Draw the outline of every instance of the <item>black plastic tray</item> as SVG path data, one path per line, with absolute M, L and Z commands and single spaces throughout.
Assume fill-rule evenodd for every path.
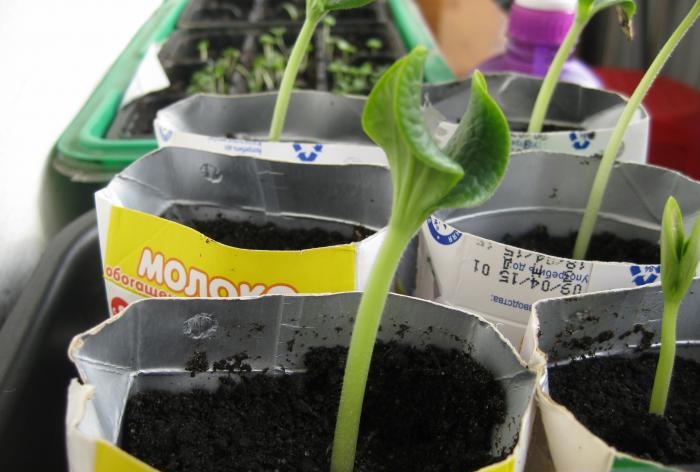
M 266 26 L 270 24 L 284 24 L 300 26 L 303 20 L 306 0 L 191 0 L 183 12 L 177 24 L 179 29 L 197 29 L 224 28 L 236 30 L 253 26 Z M 355 25 L 376 22 L 388 22 L 390 17 L 388 6 L 384 0 L 378 0 L 368 5 L 355 9 L 337 11 L 332 14 L 339 24 Z M 283 7 L 284 3 L 289 3 L 296 7 L 301 16 L 296 20 L 291 19 Z
M 193 29 L 219 27 L 232 28 L 239 27 L 243 27 L 251 22 L 256 21 L 260 14 L 261 3 L 260 0 L 190 0 L 185 8 L 178 21 L 177 27 L 180 29 Z
M 283 22 L 298 23 L 299 25 L 303 22 L 306 2 L 305 0 L 261 0 L 261 7 L 259 12 L 259 16 L 255 18 L 258 24 L 278 23 Z M 377 0 L 361 8 L 343 10 L 339 10 L 331 13 L 338 24 L 354 25 L 375 22 L 387 22 L 389 18 L 388 6 L 384 0 Z M 291 3 L 298 9 L 301 14 L 299 19 L 295 21 L 291 20 L 281 5 L 285 3 Z
M 108 312 L 100 259 L 95 212 L 91 211 L 79 218 L 62 230 L 48 245 L 44 255 L 17 302 L 0 329 L 0 445 L 0 471 L 68 471 L 64 428 L 68 385 L 71 378 L 78 376 L 67 356 L 67 349 L 72 337 L 106 319 Z
M 246 28 L 228 30 L 220 28 L 175 31 L 165 43 L 159 54 L 159 58 L 172 85 L 168 89 L 151 93 L 135 100 L 119 110 L 107 133 L 109 139 L 121 139 L 148 138 L 153 136 L 152 123 L 158 110 L 184 97 L 192 75 L 206 64 L 200 59 L 197 44 L 206 39 L 210 45 L 210 57 L 215 61 L 224 49 L 230 46 L 235 47 L 241 51 L 240 63 L 249 69 L 260 49 L 259 37 L 275 26 L 286 27 L 285 41 L 290 48 L 298 31 L 298 26 L 288 22 L 275 24 L 269 23 L 264 26 L 250 25 Z M 388 66 L 407 52 L 393 23 L 372 22 L 350 26 L 346 23 L 340 23 L 331 29 L 331 34 L 356 41 L 360 51 L 354 65 L 367 61 L 380 66 Z M 321 27 L 314 37 L 314 51 L 307 71 L 301 78 L 308 89 L 325 91 L 333 89 L 334 78 L 327 71 L 328 65 L 333 59 L 325 48 Z M 380 39 L 385 46 L 381 54 L 362 53 L 363 42 L 370 37 Z M 232 93 L 249 93 L 243 77 L 237 72 L 231 81 L 236 84 Z
M 153 122 L 158 110 L 167 106 L 185 97 L 185 93 L 171 88 L 167 88 L 169 89 L 156 91 L 143 96 L 126 105 L 118 112 L 109 129 L 106 136 L 109 139 L 129 139 L 152 138 L 154 134 Z

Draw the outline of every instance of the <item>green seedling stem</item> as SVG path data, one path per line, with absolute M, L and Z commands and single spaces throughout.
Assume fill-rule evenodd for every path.
M 661 241 L 661 276 L 664 304 L 661 332 L 661 345 L 649 408 L 650 413 L 663 416 L 665 412 L 672 375 L 676 351 L 676 333 L 677 319 L 680 306 L 692 283 L 700 258 L 700 219 L 696 219 L 694 226 L 689 237 L 685 239 L 683 219 L 680 207 L 673 197 L 669 197 L 665 207 L 662 220 Z
M 635 13 L 636 6 L 633 0 L 579 0 L 574 21 L 556 54 L 544 78 L 531 115 L 528 132 L 533 133 L 541 133 L 549 106 L 564 65 L 567 60 L 571 55 L 586 25 L 598 12 L 612 6 L 618 7 L 623 29 L 628 37 L 631 38 L 631 20 Z
M 274 110 L 272 122 L 269 137 L 269 141 L 279 141 L 281 136 L 285 121 L 292 90 L 301 64 L 307 48 L 311 41 L 315 29 L 320 19 L 319 17 L 315 17 L 307 16 L 304 21 L 300 32 L 293 47 L 285 69 Z
M 207 62 L 208 58 L 208 54 L 209 42 L 206 40 L 202 40 L 197 44 L 197 48 L 199 53 L 200 61 L 205 62 Z
M 639 83 L 625 107 L 614 129 L 610 140 L 607 145 L 597 171 L 575 244 L 573 255 L 573 259 L 584 259 L 586 255 L 609 179 L 612 168 L 620 148 L 626 130 L 634 115 L 656 78 L 678 44 L 700 15 L 700 0 L 696 0 L 693 6 L 659 52 Z
M 292 91 L 299 69 L 310 43 L 317 25 L 324 17 L 328 13 L 332 11 L 361 7 L 372 2 L 374 0 L 306 0 L 306 15 L 301 29 L 290 54 L 282 79 L 275 106 L 268 140 L 275 142 L 280 140 L 284 126 Z
M 443 150 L 434 142 L 425 124 L 421 108 L 421 88 L 424 65 L 428 52 L 425 47 L 419 46 L 388 69 L 370 93 L 362 117 L 363 128 L 368 135 L 387 155 L 393 183 L 393 204 L 386 235 L 373 266 L 358 309 L 348 352 L 331 459 L 331 472 L 351 472 L 354 465 L 360 418 L 371 358 L 382 314 L 393 277 L 403 252 L 424 221 L 437 209 L 477 206 L 488 199 L 500 183 L 507 167 L 510 147 L 509 129 L 504 114 L 488 94 L 485 79 L 478 71 L 474 73 L 469 106 L 455 133 Z

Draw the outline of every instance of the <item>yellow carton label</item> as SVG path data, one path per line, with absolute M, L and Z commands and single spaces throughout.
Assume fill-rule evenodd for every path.
M 263 251 L 234 248 L 217 242 L 188 227 L 146 213 L 119 207 L 113 207 L 107 237 L 104 273 L 106 279 L 128 291 L 143 297 L 238 297 L 268 294 L 319 293 L 350 291 L 355 290 L 355 264 L 356 246 L 351 244 L 299 251 Z M 112 300 L 113 312 L 118 312 L 120 307 Z
M 480 472 L 513 472 L 515 469 L 515 458 L 511 454 L 507 459 L 503 461 L 484 468 L 480 469 Z
M 116 447 L 102 440 L 96 441 L 95 454 L 94 472 L 157 472 L 157 470 L 149 466 Z

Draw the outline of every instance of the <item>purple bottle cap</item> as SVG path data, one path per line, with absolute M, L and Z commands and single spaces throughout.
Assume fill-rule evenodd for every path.
M 538 45 L 556 47 L 562 43 L 573 22 L 575 15 L 576 2 L 565 0 L 540 0 L 536 2 L 532 0 L 516 0 L 510 10 L 508 30 L 508 36 L 517 40 Z

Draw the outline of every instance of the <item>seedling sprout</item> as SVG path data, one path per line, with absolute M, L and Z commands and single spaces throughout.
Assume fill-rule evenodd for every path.
M 628 38 L 632 37 L 631 21 L 636 11 L 636 3 L 632 0 L 579 0 L 574 21 L 565 38 L 557 52 L 544 78 L 531 115 L 528 132 L 533 133 L 540 133 L 555 89 L 565 63 L 572 53 L 584 28 L 597 13 L 613 5 L 617 8 L 622 28 Z
M 650 413 L 663 416 L 665 412 L 676 353 L 676 333 L 677 319 L 680 306 L 692 283 L 700 258 L 700 219 L 696 219 L 693 229 L 689 237 L 685 237 L 681 210 L 675 198 L 670 197 L 665 206 L 662 220 L 661 241 L 661 279 L 664 303 L 661 331 L 661 342 L 660 353 L 655 376 L 650 403 Z
M 271 125 L 269 137 L 269 141 L 279 141 L 282 133 L 292 91 L 299 69 L 318 23 L 331 11 L 355 8 L 369 4 L 374 0 L 306 0 L 306 15 L 300 31 L 289 58 L 284 72 L 276 102 Z
M 488 93 L 485 79 L 478 71 L 473 74 L 469 106 L 455 133 L 442 151 L 434 142 L 425 124 L 421 107 L 421 86 L 427 49 L 419 46 L 388 69 L 372 90 L 365 106 L 362 121 L 365 132 L 387 154 L 393 183 L 393 204 L 385 239 L 374 263 L 358 309 L 349 348 L 334 439 L 331 463 L 331 472 L 349 472 L 353 470 L 363 400 L 371 358 L 382 314 L 393 276 L 406 246 L 430 214 L 440 208 L 474 207 L 486 201 L 500 184 L 508 164 L 510 145 L 509 131 L 505 116 Z
M 693 6 L 659 52 L 639 83 L 626 105 L 614 129 L 610 140 L 607 145 L 597 171 L 575 244 L 573 258 L 578 259 L 584 259 L 586 254 L 605 192 L 612 168 L 623 140 L 625 132 L 635 113 L 661 70 L 675 48 L 700 14 L 700 0 L 696 0 Z
M 228 94 L 230 91 L 230 80 L 234 73 L 241 67 L 239 63 L 240 51 L 234 48 L 227 48 L 222 53 L 222 57 L 215 62 L 207 64 L 204 68 L 194 73 L 187 89 L 187 93 L 209 93 Z M 199 47 L 206 43 L 204 47 L 200 48 L 200 53 L 207 50 L 208 44 L 205 40 L 199 43 Z

